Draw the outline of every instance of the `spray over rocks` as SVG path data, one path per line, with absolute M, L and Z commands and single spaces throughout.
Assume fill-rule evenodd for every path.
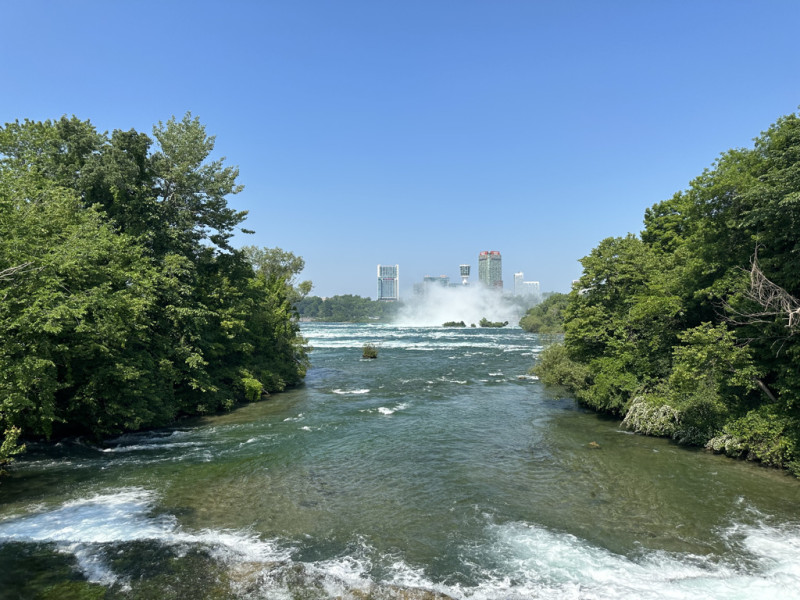
M 462 321 L 469 326 L 473 324 L 477 326 L 482 319 L 497 322 L 506 322 L 516 325 L 524 312 L 520 305 L 498 291 L 481 286 L 444 287 L 432 286 L 423 294 L 402 300 L 404 304 L 395 320 L 395 324 L 405 326 L 428 326 L 441 327 L 444 323 Z

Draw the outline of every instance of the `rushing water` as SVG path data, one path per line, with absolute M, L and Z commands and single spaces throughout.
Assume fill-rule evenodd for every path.
M 450 329 L 314 323 L 303 328 L 314 349 L 306 385 L 226 415 L 211 417 L 163 430 L 126 435 L 97 446 L 75 441 L 32 447 L 0 484 L 0 598 L 435 598 L 497 599 L 547 598 L 800 598 L 800 483 L 780 472 L 620 431 L 618 423 L 581 410 L 574 401 L 524 375 L 548 340 L 514 329 Z M 365 341 L 378 344 L 378 360 L 360 359 Z

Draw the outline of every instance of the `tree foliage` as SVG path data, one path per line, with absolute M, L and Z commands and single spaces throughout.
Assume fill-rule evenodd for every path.
M 293 285 L 303 260 L 281 250 L 233 249 L 229 240 L 246 215 L 228 207 L 227 197 L 240 191 L 236 169 L 210 158 L 215 143 L 198 120 L 187 114 L 182 120 L 171 119 L 153 129 L 154 139 L 132 130 L 100 135 L 90 122 L 64 117 L 57 121 L 10 123 L 0 129 L 0 331 L 0 402 L 0 466 L 21 449 L 20 439 L 78 434 L 98 437 L 167 423 L 181 416 L 219 410 L 301 381 L 307 365 L 305 342 L 299 335 L 294 305 L 310 284 Z
M 563 312 L 567 305 L 569 297 L 565 294 L 555 293 L 552 294 L 539 304 L 528 309 L 526 313 L 521 319 L 519 323 L 520 327 L 528 332 L 535 333 L 551 334 L 556 333 L 564 333 L 563 325 L 564 319 Z
M 316 296 L 308 296 L 298 302 L 297 307 L 299 313 L 302 318 L 328 322 L 354 322 L 387 321 L 397 314 L 401 304 L 396 302 L 377 301 L 355 295 L 348 294 L 324 298 Z
M 686 443 L 701 444 L 734 455 L 759 459 L 771 464 L 798 465 L 797 440 L 800 436 L 800 339 L 797 335 L 800 277 L 800 116 L 790 115 L 780 119 L 756 139 L 753 148 L 729 150 L 681 192 L 645 211 L 642 235 L 605 239 L 582 260 L 583 273 L 564 310 L 564 345 L 547 349 L 535 370 L 545 382 L 565 385 L 588 406 L 622 416 L 636 430 L 671 436 Z

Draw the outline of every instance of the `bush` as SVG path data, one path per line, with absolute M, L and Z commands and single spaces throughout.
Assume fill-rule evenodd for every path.
M 731 449 L 736 452 L 729 452 L 729 444 L 723 444 L 721 440 L 716 438 L 708 443 L 711 449 L 735 456 L 743 456 L 751 460 L 757 460 L 769 466 L 785 466 L 794 471 L 792 467 L 798 461 L 798 448 L 800 444 L 800 423 L 797 418 L 782 414 L 774 405 L 764 405 L 750 412 L 725 426 L 725 435 L 736 442 Z
M 668 405 L 655 402 L 650 398 L 640 396 L 633 399 L 622 423 L 623 427 L 642 434 L 663 437 L 672 437 L 680 423 L 680 413 Z
M 25 446 L 18 443 L 18 440 L 21 433 L 21 429 L 17 427 L 11 427 L 4 430 L 2 441 L 0 445 L 0 474 L 4 473 L 3 466 L 13 461 L 13 456 L 22 452 L 25 450 Z
M 584 365 L 575 362 L 570 359 L 566 349 L 563 344 L 554 344 L 549 346 L 540 354 L 538 363 L 529 372 L 538 376 L 543 383 L 550 385 L 561 385 L 576 393 L 587 388 L 590 376 L 588 368 Z
M 562 313 L 568 302 L 569 296 L 565 294 L 557 294 L 550 295 L 544 302 L 529 309 L 519 322 L 520 327 L 528 332 L 535 333 L 564 333 L 564 318 Z
M 490 321 L 484 317 L 479 322 L 480 327 L 488 328 L 500 328 L 504 327 L 508 325 L 508 321 L 502 322 L 499 321 L 495 322 Z
M 365 343 L 362 350 L 362 357 L 365 359 L 373 359 L 377 358 L 378 354 L 377 347 L 369 343 Z
M 672 438 L 680 444 L 697 445 L 707 445 L 713 442 L 718 445 L 728 443 L 728 447 L 733 447 L 728 440 L 714 442 L 715 436 L 721 431 L 724 415 L 722 407 L 712 395 L 700 389 L 696 394 L 678 401 L 675 397 L 652 393 L 640 396 L 633 399 L 622 423 L 624 427 L 641 434 Z
M 457 327 L 461 328 L 466 327 L 466 325 L 464 321 L 448 321 L 443 324 L 443 327 Z
M 243 369 L 241 383 L 243 390 L 243 395 L 248 402 L 254 402 L 260 399 L 263 392 L 263 386 L 261 382 L 256 379 L 247 371 Z

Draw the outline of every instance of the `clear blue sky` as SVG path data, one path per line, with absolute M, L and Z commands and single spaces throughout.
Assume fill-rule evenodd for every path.
M 565 291 L 580 273 L 579 262 L 602 238 L 640 232 L 644 209 L 682 189 L 728 148 L 746 146 L 780 116 L 796 111 L 800 102 L 800 52 L 797 1 L 688 0 L 684 1 L 387 0 L 163 1 L 7 1 L 2 2 L 0 121 L 54 119 L 65 114 L 91 120 L 101 131 L 133 128 L 150 134 L 153 124 L 192 111 L 217 138 L 217 152 L 239 168 L 245 191 L 231 198 L 232 206 L 250 211 L 246 225 L 258 233 L 237 238 L 237 243 L 280 247 L 305 257 L 304 279 L 311 279 L 319 296 L 350 293 L 374 297 L 376 264 L 400 264 L 403 295 L 426 274 L 458 276 L 459 263 L 476 264 L 480 250 L 501 250 L 507 290 L 517 270 L 546 290 Z

